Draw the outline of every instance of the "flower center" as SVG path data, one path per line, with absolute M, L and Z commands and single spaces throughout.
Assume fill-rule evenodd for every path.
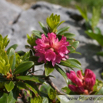
M 54 51 L 53 47 L 52 49 L 51 47 L 50 50 Z

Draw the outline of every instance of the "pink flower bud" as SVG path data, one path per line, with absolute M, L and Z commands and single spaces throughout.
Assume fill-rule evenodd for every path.
M 93 86 L 95 85 L 96 77 L 94 73 L 89 69 L 86 69 L 84 75 L 84 77 L 79 69 L 79 71 L 77 71 L 77 76 L 76 73 L 74 71 L 70 71 L 70 73 L 66 73 L 67 76 L 74 84 L 75 85 L 69 84 L 69 88 L 73 91 L 77 93 L 87 94 L 91 93 L 92 90 L 93 92 Z
M 92 89 L 95 84 L 95 80 L 92 78 L 87 78 L 84 80 L 85 86 L 85 88 L 89 89 L 87 90 L 92 90 Z
M 76 92 L 81 94 L 85 92 L 83 91 L 85 91 L 83 87 L 82 86 L 80 87 L 76 87 Z
M 86 69 L 85 72 L 85 76 L 83 77 L 88 78 L 94 78 L 92 79 L 96 80 L 96 77 L 94 73 L 92 73 L 94 72 L 89 69 Z
M 76 92 L 76 86 L 69 84 L 69 86 L 68 87 L 72 90 L 70 91 Z
M 77 87 L 73 85 L 69 84 L 69 86 L 68 87 L 74 92 L 79 93 L 81 93 L 79 94 L 84 93 L 84 88 L 82 87 Z
M 78 86 L 82 86 L 83 84 L 81 80 L 79 79 L 74 71 L 69 72 L 71 73 L 67 73 L 67 77 L 74 83 Z
M 88 90 L 84 90 L 84 94 L 88 95 L 89 94 Z

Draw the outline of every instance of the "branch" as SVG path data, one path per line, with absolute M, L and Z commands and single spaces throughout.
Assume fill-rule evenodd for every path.
M 52 88 L 56 90 L 58 94 L 62 94 L 59 90 L 51 80 L 48 76 L 46 79 L 46 81 Z
M 21 93 L 20 93 L 22 97 L 23 98 L 21 98 L 24 103 L 28 103 L 26 96 L 24 95 L 24 91 L 22 90 L 21 89 Z
M 35 67 L 33 65 L 32 72 L 33 74 L 35 70 Z
M 54 89 L 56 90 L 58 94 L 62 94 L 59 90 L 51 80 L 48 76 L 46 79 L 45 77 L 46 82 Z M 45 69 L 43 72 L 43 75 L 45 75 Z

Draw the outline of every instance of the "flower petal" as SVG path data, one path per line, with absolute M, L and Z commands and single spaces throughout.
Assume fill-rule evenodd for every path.
M 76 72 L 78 73 L 77 74 L 78 78 L 83 79 L 84 79 L 84 78 L 80 70 Z
M 96 80 L 96 76 L 95 76 L 94 72 L 89 69 L 86 69 L 85 72 L 85 78 L 94 78 L 92 79 Z
M 95 84 L 95 80 L 92 78 L 86 78 L 84 81 L 85 85 L 84 85 L 87 89 L 91 90 Z
M 84 88 L 82 87 L 77 87 L 73 85 L 69 84 L 69 86 L 67 87 L 69 87 L 71 91 L 79 93 L 84 93 Z
M 45 58 L 47 61 L 55 61 L 56 57 L 56 56 L 55 52 L 54 52 L 50 49 L 46 51 Z
M 61 41 L 60 39 L 59 45 L 62 45 L 69 46 L 69 42 L 66 41 L 66 37 L 62 36 Z
M 35 53 L 35 56 L 39 56 L 38 62 L 41 62 L 42 61 L 46 62 L 44 54 L 40 53 Z
M 76 92 L 76 86 L 69 84 L 68 86 L 70 90 Z
M 76 87 L 76 92 L 79 93 L 84 93 L 84 91 L 85 91 L 83 87 L 82 86 L 80 87 Z

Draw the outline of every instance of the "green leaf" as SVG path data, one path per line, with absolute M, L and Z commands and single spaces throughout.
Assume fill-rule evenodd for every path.
M 12 57 L 11 55 L 9 59 L 10 67 L 12 67 L 14 56 L 13 54 Z
M 27 49 L 31 49 L 32 48 L 28 45 L 25 45 L 26 50 Z M 28 43 L 31 45 L 33 44 Z
M 70 45 L 76 40 L 72 39 L 68 39 L 67 37 L 67 41 L 68 41 Z
M 18 81 L 17 86 L 21 91 L 21 89 L 25 89 L 29 91 L 31 91 L 36 95 L 34 96 L 38 96 L 38 90 L 36 84 L 33 83 L 35 82 L 31 83 L 30 84 L 30 80 L 29 82 L 19 82 Z M 36 87 L 36 88 L 35 89 L 35 87 Z M 36 91 L 36 89 L 37 89 L 37 90 Z
M 25 54 L 25 52 L 23 51 L 17 51 L 16 53 L 20 55 L 21 56 Z
M 30 37 L 27 33 L 27 42 L 32 46 L 36 45 L 35 41 L 36 39 L 35 35 L 32 34 Z M 30 48 L 30 46 L 26 45 L 25 46 L 26 48 Z
M 49 103 L 49 101 L 47 97 L 43 97 L 42 103 Z
M 49 87 L 50 89 L 51 87 L 51 86 L 45 82 L 41 85 L 40 92 L 41 92 L 47 95 Z
M 26 80 L 35 82 L 39 83 L 43 83 L 45 81 L 39 76 L 18 76 L 15 78 L 22 80 Z
M 60 15 L 56 15 L 58 14 L 54 15 L 53 13 L 49 16 L 51 17 L 47 17 L 46 21 L 49 28 L 49 32 L 56 32 L 56 31 L 58 27 L 59 26 L 65 21 L 61 21 L 60 23 Z
M 2 97 L 0 99 L 0 103 L 7 103 L 7 98 L 8 96 L 5 92 Z
M 16 60 L 15 52 L 13 48 L 12 47 L 9 51 L 9 54 L 8 55 L 11 68 L 12 71 L 12 73 L 15 68 Z
M 45 66 L 45 74 L 47 77 L 50 73 L 54 71 L 54 67 L 52 65 L 46 64 L 45 64 L 44 68 Z
M 86 7 L 82 9 L 81 7 L 76 5 L 76 7 L 79 11 L 84 19 L 87 21 L 88 21 L 87 10 L 87 8 Z
M 75 35 L 76 34 L 69 33 L 65 33 L 63 34 L 66 38 L 70 38 L 70 39 L 74 37 Z
M 96 27 L 99 21 L 101 14 L 101 8 L 99 7 L 93 7 L 92 18 L 91 17 L 92 24 L 92 28 Z
M 68 27 L 64 27 L 58 30 L 56 34 L 59 35 L 63 35 L 64 32 L 68 31 L 69 27 L 67 26 Z
M 38 94 L 40 93 L 40 90 L 39 90 L 40 88 L 37 87 L 40 86 L 40 84 L 35 83 L 33 81 L 25 81 L 26 84 L 29 84 L 37 92 L 37 94 L 35 92 L 36 96 L 38 96 Z M 36 84 L 36 85 L 35 84 Z M 34 85 L 35 85 L 35 86 Z M 31 90 L 32 91 L 32 90 Z
M 56 65 L 55 67 L 58 72 L 63 76 L 66 82 L 67 83 L 68 83 L 68 79 L 65 72 L 63 71 L 59 65 Z
M 24 61 L 28 61 L 30 56 L 30 52 L 31 51 L 27 52 L 22 56 L 22 60 Z
M 11 41 L 8 39 L 8 35 L 6 35 L 3 39 L 3 43 L 6 48 L 9 43 Z
M 8 54 L 12 47 L 14 50 L 19 46 L 16 44 L 15 44 L 11 46 L 7 49 L 7 54 Z
M 9 36 L 5 36 L 4 39 L 0 33 L 0 49 L 5 49 L 5 48 L 8 44 L 10 41 L 10 39 L 9 41 L 7 37 Z
M 44 63 L 40 62 L 39 64 L 38 59 L 40 59 L 36 56 L 30 56 L 29 60 L 34 62 L 35 65 L 39 65 Z
M 72 46 L 76 49 L 79 44 L 79 41 L 74 41 L 72 44 Z
M 74 50 L 76 49 L 72 46 L 68 46 L 67 49 L 70 50 L 70 53 L 74 53 L 82 55 L 81 54 L 81 53 Z
M 10 69 L 10 65 L 9 60 L 7 54 L 4 49 L 1 49 L 0 52 L 0 73 L 6 75 L 7 73 L 7 71 L 8 73 Z
M 4 87 L 4 81 L 2 82 L 0 82 L 0 89 Z
M 48 30 L 43 23 L 39 22 L 40 25 L 42 29 L 45 33 L 46 35 L 48 32 Z
M 66 21 L 62 21 L 56 26 L 58 27 L 63 23 Z
M 100 88 L 99 86 L 99 90 L 94 94 L 97 95 L 103 95 L 103 84 Z
M 15 84 L 14 85 L 13 81 L 9 81 L 11 82 L 5 82 L 4 87 L 5 85 L 6 90 L 9 92 L 13 89 Z
M 69 53 L 75 53 L 81 55 L 81 53 L 76 51 L 73 51 Z
M 39 31 L 33 30 L 32 33 L 33 35 L 39 37 L 37 38 L 41 38 L 41 34 L 43 34 Z
M 68 94 L 72 91 L 67 87 L 63 87 L 62 90 L 64 92 L 67 94 Z
M 17 86 L 20 90 L 23 89 L 28 89 L 25 83 L 20 81 L 18 83 L 17 81 Z
M 96 27 L 94 29 L 94 33 L 102 35 L 100 28 Z
M 76 50 L 75 49 L 75 48 L 71 46 L 66 47 L 68 48 L 69 51 L 70 49 L 70 53 L 71 53 Z
M 34 63 L 30 61 L 27 61 L 23 62 L 18 66 L 14 72 L 14 74 L 18 74 L 30 69 L 34 64 Z
M 69 40 L 68 39 L 69 45 L 67 48 L 69 51 L 70 49 L 70 53 L 74 53 L 81 54 L 81 53 L 75 51 L 78 45 L 79 45 L 79 41 Z
M 81 63 L 77 60 L 73 58 L 69 58 L 69 59 L 65 61 L 61 61 L 60 64 L 61 65 L 68 67 L 72 68 L 71 69 L 75 68 L 82 69 L 81 67 Z
M 103 56 L 103 52 L 98 52 L 97 55 Z
M 24 84 L 29 88 L 29 90 L 33 91 L 36 96 L 38 93 L 32 86 L 27 83 Z
M 8 96 L 7 101 L 7 103 L 15 103 L 16 102 L 16 98 L 15 100 L 14 95 L 12 91 L 11 91 Z
M 59 99 L 60 103 L 76 103 L 68 100 L 70 99 L 66 99 L 68 98 L 64 95 L 58 95 L 57 98 Z
M 102 47 L 103 45 L 103 35 L 94 33 L 90 30 L 89 30 L 85 32 L 87 33 L 86 34 L 91 37 L 91 38 L 96 40 Z
M 19 91 L 19 88 L 17 88 L 17 83 L 12 91 L 13 93 L 13 97 L 16 101 L 17 100 L 19 93 L 20 89 Z
M 50 89 L 48 91 L 48 95 L 51 100 L 54 100 L 56 97 L 56 91 L 51 88 L 47 88 Z
M 0 99 L 0 103 L 15 103 L 16 101 L 16 100 L 13 96 L 12 90 L 9 94 L 9 95 L 5 93 L 3 95 Z
M 31 103 L 42 103 L 42 99 L 39 95 L 38 97 L 36 97 L 33 99 L 31 99 Z

